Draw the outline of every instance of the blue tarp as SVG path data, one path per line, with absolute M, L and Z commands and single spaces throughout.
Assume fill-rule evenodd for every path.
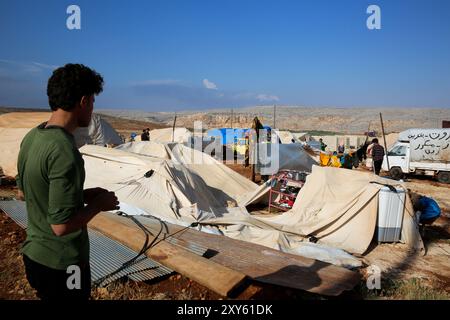
M 247 131 L 252 130 L 248 128 L 219 128 L 215 129 L 212 129 L 207 132 L 207 136 L 210 137 L 215 137 L 217 141 L 221 141 L 221 144 L 232 144 L 236 142 L 238 138 L 244 138 Z M 268 126 L 264 126 L 264 129 L 268 130 L 272 129 Z
M 422 209 L 422 211 L 420 217 L 420 222 L 425 221 L 433 219 L 437 219 L 440 215 L 441 214 L 441 210 L 439 206 L 435 200 L 434 199 L 423 196 L 419 198 L 419 203 Z

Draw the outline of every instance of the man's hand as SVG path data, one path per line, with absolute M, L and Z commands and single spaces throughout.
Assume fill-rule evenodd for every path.
M 108 192 L 108 190 L 98 187 L 94 188 L 84 189 L 83 194 L 84 202 L 87 204 L 91 203 L 98 195 L 104 192 Z
M 115 210 L 119 209 L 118 204 L 119 206 L 119 202 L 114 192 L 110 192 L 108 191 L 106 192 L 102 192 L 97 195 L 91 202 L 89 205 L 94 207 L 100 211 L 106 211 Z

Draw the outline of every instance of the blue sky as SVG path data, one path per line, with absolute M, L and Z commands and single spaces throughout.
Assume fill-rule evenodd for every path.
M 161 111 L 277 104 L 284 105 L 355 107 L 450 107 L 450 1 L 444 0 L 346 0 L 338 1 L 212 0 L 84 1 L 44 0 L 40 1 L 0 0 L 0 105 L 47 107 L 46 82 L 53 69 L 70 62 L 87 64 L 105 77 L 105 90 L 97 99 L 96 106 L 102 108 L 124 108 Z M 71 3 L 81 7 L 81 30 L 68 30 L 66 26 L 67 8 Z M 381 30 L 369 30 L 366 26 L 367 8 L 371 3 L 381 7 Z

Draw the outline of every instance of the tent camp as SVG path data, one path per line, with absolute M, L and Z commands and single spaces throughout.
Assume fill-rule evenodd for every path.
M 361 262 L 347 252 L 361 254 L 366 251 L 374 235 L 378 208 L 378 194 L 383 183 L 402 187 L 401 183 L 358 172 L 314 166 L 292 209 L 284 214 L 272 217 L 254 216 L 247 209 L 248 205 L 267 199 L 269 182 L 259 187 L 207 155 L 179 144 L 166 145 L 150 155 L 139 154 L 123 150 L 101 148 L 87 145 L 81 148 L 86 168 L 86 188 L 99 186 L 116 192 L 121 203 L 121 209 L 130 214 L 153 215 L 165 221 L 185 226 L 197 221 L 201 230 L 255 243 L 287 252 L 320 260 L 338 265 L 351 267 L 360 266 Z M 401 240 L 413 248 L 424 248 L 414 219 L 410 200 L 406 197 Z M 135 145 L 128 145 L 128 150 L 138 151 Z M 308 241 L 313 236 L 318 243 Z M 200 163 L 194 158 L 201 158 L 204 163 Z M 343 180 L 348 187 L 342 188 Z
M 20 148 L 20 144 L 25 135 L 33 128 L 46 121 L 50 118 L 51 112 L 14 112 L 0 115 L 0 144 L 2 147 L 2 151 L 0 154 L 0 165 L 5 175 L 14 176 L 17 174 L 17 159 Z M 87 128 L 79 128 L 73 133 L 78 147 L 80 147 L 85 144 L 93 144 L 100 145 L 113 144 L 118 145 L 123 142 L 115 130 L 104 120 L 96 114 L 93 114 L 90 124 Z

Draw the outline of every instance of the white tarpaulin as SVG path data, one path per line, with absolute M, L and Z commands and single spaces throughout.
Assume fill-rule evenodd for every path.
M 381 178 L 370 173 L 327 167 L 314 166 L 311 174 L 307 177 L 305 185 L 300 191 L 292 209 L 285 213 L 275 217 L 257 217 L 258 220 L 276 227 L 278 230 L 306 237 L 313 236 L 318 239 L 320 243 L 343 249 L 352 253 L 363 254 L 367 249 L 374 235 L 378 209 L 378 194 L 383 185 L 399 186 L 406 190 L 405 186 L 397 181 Z M 411 201 L 407 195 L 404 208 L 401 241 L 416 249 L 423 249 L 423 244 L 418 229 Z M 270 181 L 257 190 L 238 200 L 238 204 L 244 207 L 261 199 L 269 192 Z
M 188 129 L 184 128 L 176 128 L 173 132 L 173 128 L 166 128 L 162 129 L 155 129 L 150 131 L 150 141 L 162 143 L 172 143 L 170 142 L 184 143 L 189 142 L 192 136 L 192 134 Z
M 97 114 L 93 114 L 89 126 L 86 128 L 77 128 L 74 133 L 75 140 L 78 147 L 80 147 L 86 144 L 92 144 L 101 146 L 112 145 L 119 145 L 123 143 L 122 139 L 116 131 L 112 128 L 110 124 L 103 119 Z
M 271 175 L 276 173 L 280 170 L 285 169 L 311 172 L 312 166 L 318 164 L 303 148 L 302 144 L 293 143 L 287 144 L 262 144 L 258 144 L 259 161 L 258 170 L 263 175 Z
M 150 141 L 135 141 L 129 142 L 115 147 L 115 149 L 134 153 L 144 155 L 161 159 L 170 159 L 170 154 L 168 153 L 164 144 L 154 142 Z
M 277 130 L 275 131 L 281 141 L 282 144 L 286 144 L 295 143 L 295 140 L 293 134 L 289 131 L 279 131 Z

